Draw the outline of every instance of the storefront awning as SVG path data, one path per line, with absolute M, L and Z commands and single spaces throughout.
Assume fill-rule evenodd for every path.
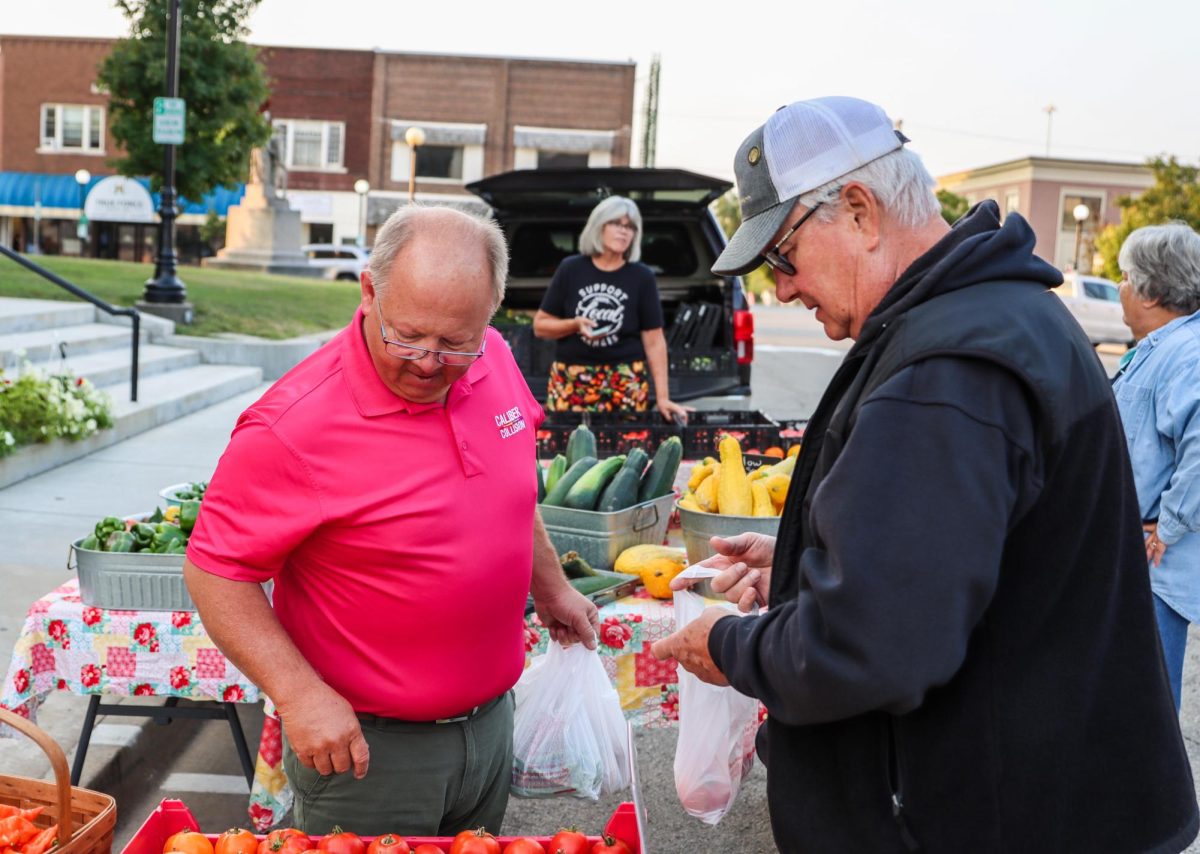
M 80 191 L 73 174 L 52 174 L 0 171 L 0 215 L 11 214 L 6 208 L 32 209 L 39 205 L 44 209 L 79 209 Z M 239 184 L 232 190 L 220 187 L 205 196 L 198 203 L 180 198 L 181 213 L 204 216 L 211 210 L 221 217 L 226 216 L 228 208 L 241 200 L 244 192 L 244 184 Z M 88 190 L 106 176 L 94 175 L 88 185 Z M 136 177 L 137 182 L 149 190 L 149 179 Z M 153 192 L 152 197 L 156 211 L 160 201 L 160 195 Z M 16 215 L 29 215 L 23 211 Z

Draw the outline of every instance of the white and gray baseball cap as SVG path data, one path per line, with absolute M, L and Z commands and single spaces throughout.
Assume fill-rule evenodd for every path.
M 734 161 L 742 222 L 711 270 L 716 275 L 744 275 L 763 263 L 761 255 L 776 232 L 784 224 L 798 197 L 897 149 L 909 140 L 895 128 L 881 107 L 856 98 L 836 96 L 796 102 L 781 108 L 742 142 Z

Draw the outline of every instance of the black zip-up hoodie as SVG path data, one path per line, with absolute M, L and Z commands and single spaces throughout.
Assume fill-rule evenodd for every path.
M 768 794 L 775 840 L 784 852 L 1118 852 L 1183 850 L 1200 827 L 1193 787 L 1155 630 L 1137 503 L 1120 422 L 1103 369 L 1079 327 L 1048 288 L 1062 281 L 1058 272 L 1032 254 L 1035 235 L 1018 214 L 1000 224 L 995 203 L 981 203 L 904 273 L 869 318 L 810 421 L 781 523 L 773 562 L 770 608 L 763 616 L 718 621 L 708 641 L 714 660 L 736 689 L 763 700 L 770 714 L 759 744 L 768 767 Z

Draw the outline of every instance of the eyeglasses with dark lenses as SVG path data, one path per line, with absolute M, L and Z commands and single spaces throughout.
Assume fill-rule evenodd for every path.
M 797 268 L 780 253 L 780 249 L 815 212 L 821 207 L 823 203 L 818 203 L 808 210 L 783 236 L 775 245 L 762 253 L 763 260 L 770 266 L 788 276 L 796 276 Z
M 464 352 L 435 350 L 402 343 L 387 338 L 386 331 L 377 299 L 376 304 L 381 326 L 381 336 L 388 354 L 397 358 L 412 361 L 419 360 L 432 353 L 441 365 L 459 367 L 468 366 L 485 354 L 486 338 L 482 343 L 479 352 Z

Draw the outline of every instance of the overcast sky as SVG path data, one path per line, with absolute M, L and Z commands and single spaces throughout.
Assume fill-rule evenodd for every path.
M 723 4 L 701 0 L 580 2 L 573 0 L 418 2 L 264 0 L 250 19 L 251 41 L 260 44 L 630 61 L 638 62 L 634 157 L 640 163 L 641 106 L 651 55 L 661 53 L 657 163 L 731 178 L 733 153 L 744 136 L 783 103 L 823 95 L 853 95 L 875 101 L 898 120 L 935 175 L 1046 152 L 1048 105 L 1053 104 L 1051 155 L 1128 162 L 1167 152 L 1194 164 L 1200 157 L 1200 1 L 1020 0 L 972 4 L 961 0 L 820 0 L 732 0 Z M 107 0 L 0 0 L 0 33 L 118 37 L 126 34 L 127 23 Z

